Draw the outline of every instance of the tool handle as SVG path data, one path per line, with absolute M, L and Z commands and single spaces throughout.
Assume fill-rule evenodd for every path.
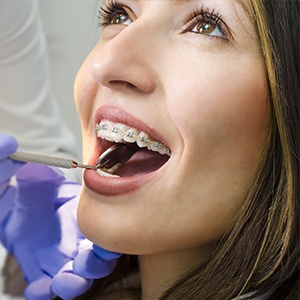
M 68 159 L 52 156 L 25 151 L 17 151 L 11 155 L 10 158 L 14 160 L 25 162 L 29 162 L 41 164 L 51 166 L 68 169 L 75 168 L 77 167 L 77 163 L 74 160 Z

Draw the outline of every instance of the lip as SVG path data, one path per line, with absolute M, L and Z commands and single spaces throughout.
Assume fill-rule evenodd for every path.
M 165 165 L 155 171 L 147 174 L 136 175 L 138 176 L 114 178 L 101 176 L 94 170 L 85 170 L 83 176 L 85 184 L 88 188 L 98 194 L 107 195 L 119 195 L 135 191 L 150 181 L 154 180 L 159 174 L 161 174 L 165 166 Z M 163 137 L 152 128 L 137 118 L 121 108 L 106 105 L 99 108 L 95 113 L 94 126 L 102 120 L 104 119 L 116 123 L 121 123 L 131 127 L 133 127 L 148 134 L 151 138 L 161 142 L 167 146 Z M 94 165 L 100 155 L 111 143 L 98 138 L 94 151 L 88 164 Z
M 114 196 L 129 193 L 134 191 L 138 189 L 156 177 L 157 171 L 155 172 L 143 175 L 128 177 L 113 178 L 100 176 L 95 170 L 85 170 L 84 173 L 83 178 L 86 186 L 95 193 L 107 196 Z

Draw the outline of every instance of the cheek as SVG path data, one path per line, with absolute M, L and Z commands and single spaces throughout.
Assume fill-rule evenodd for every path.
M 185 146 L 196 148 L 201 151 L 207 149 L 211 151 L 211 147 L 223 147 L 222 151 L 226 150 L 226 146 L 231 152 L 234 147 L 234 152 L 241 151 L 243 154 L 260 151 L 260 147 L 264 142 L 269 124 L 269 108 L 267 92 L 267 87 L 262 67 L 258 64 L 255 65 L 257 72 L 246 71 L 255 68 L 249 64 L 249 67 L 242 71 L 237 68 L 229 70 L 220 67 L 214 72 L 213 70 L 208 74 L 203 73 L 199 76 L 192 76 L 187 84 L 177 85 L 176 95 L 171 95 L 170 106 L 171 115 L 185 141 Z
M 176 198 L 184 199 L 184 204 L 190 223 L 195 225 L 192 231 L 197 232 L 200 236 L 213 239 L 221 236 L 232 224 L 247 195 L 251 180 L 266 142 L 266 138 L 269 125 L 269 108 L 266 83 L 263 70 L 259 65 L 256 72 L 252 72 L 251 77 L 245 72 L 236 71 L 231 73 L 221 70 L 213 76 L 204 76 L 191 79 L 180 86 L 177 79 L 177 93 L 170 97 L 170 107 L 171 115 L 184 141 L 184 146 L 179 156 L 177 183 L 181 183 L 176 191 Z M 179 216 L 176 220 L 180 223 Z M 187 210 L 190 206 L 193 210 Z M 184 220 L 180 221 L 184 224 Z

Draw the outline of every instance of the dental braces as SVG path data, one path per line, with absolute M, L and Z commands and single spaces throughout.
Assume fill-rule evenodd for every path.
M 151 139 L 147 134 L 142 131 L 138 134 L 138 130 L 132 127 L 127 127 L 126 125 L 119 123 L 114 123 L 107 120 L 103 120 L 98 124 L 96 124 L 95 131 L 97 132 L 97 136 L 111 142 L 122 143 L 136 143 L 141 148 L 147 148 L 148 150 L 160 153 L 162 155 L 166 155 L 171 156 L 171 152 L 169 148 L 160 142 L 151 140 Z

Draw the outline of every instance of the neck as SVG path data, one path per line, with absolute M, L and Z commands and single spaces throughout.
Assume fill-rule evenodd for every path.
M 151 255 L 140 255 L 139 260 L 142 289 L 142 300 L 150 300 L 159 299 L 166 290 L 168 289 L 187 272 L 200 265 L 208 259 L 211 253 L 211 247 L 207 247 L 204 249 L 192 249 L 170 253 Z

